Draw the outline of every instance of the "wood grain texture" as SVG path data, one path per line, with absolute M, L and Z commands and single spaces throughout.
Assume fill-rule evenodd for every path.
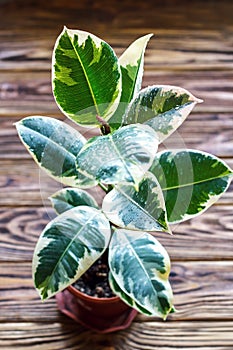
M 93 32 L 102 37 L 112 45 L 119 52 L 138 36 L 150 32 L 154 32 L 158 38 L 150 48 L 148 64 L 154 69 L 186 69 L 212 69 L 232 69 L 232 43 L 231 38 L 232 30 L 230 13 L 232 13 L 233 7 L 230 2 L 225 6 L 216 1 L 212 4 L 201 1 L 195 1 L 191 8 L 184 6 L 182 1 L 174 3 L 170 1 L 165 3 L 149 1 L 144 4 L 136 2 L 137 6 L 131 1 L 106 3 L 89 1 L 87 7 L 83 4 L 73 2 L 61 11 L 62 6 L 50 2 L 44 5 L 42 0 L 37 3 L 43 4 L 43 11 L 35 11 L 33 5 L 29 3 L 26 12 L 24 6 L 20 6 L 20 2 L 16 4 L 17 10 L 9 15 L 9 10 L 8 6 L 2 6 L 2 14 L 7 18 L 8 28 L 7 38 L 5 33 L 3 21 L 0 27 L 0 39 L 5 38 L 2 48 L 2 61 L 0 69 L 41 70 L 50 68 L 51 49 L 56 37 L 64 25 L 71 28 L 81 28 L 89 31 L 91 21 Z M 39 28 L 44 28 L 36 42 L 32 33 Z M 158 59 L 154 65 L 154 46 L 158 52 Z M 29 17 L 30 10 L 34 12 L 33 18 Z M 52 26 L 50 21 L 52 13 Z M 21 47 L 19 42 L 23 44 Z
M 198 97 L 204 100 L 204 103 L 197 105 L 194 110 L 194 113 L 218 113 L 222 112 L 227 113 L 232 113 L 233 109 L 232 105 L 233 95 L 233 70 L 224 72 L 220 71 L 208 72 L 210 71 L 178 71 L 170 72 L 162 70 L 157 71 L 154 69 L 150 70 L 148 66 L 148 61 L 146 58 L 145 63 L 145 72 L 143 82 L 143 87 L 150 85 L 163 84 L 180 86 L 189 90 Z M 61 115 L 53 97 L 50 79 L 50 72 L 2 72 L 0 76 L 0 97 L 1 101 L 0 110 L 0 117 L 13 117 L 20 118 L 31 114 L 35 115 L 39 113 L 43 115 Z M 155 59 L 161 55 L 155 53 L 151 56 Z
M 91 350 L 229 350 L 233 350 L 233 218 L 233 184 L 220 201 L 201 216 L 173 227 L 174 235 L 158 234 L 159 239 L 169 252 L 172 262 L 171 281 L 174 291 L 177 313 L 169 317 L 167 322 L 139 315 L 128 330 L 108 335 L 98 335 L 73 322 L 58 312 L 54 298 L 42 303 L 34 288 L 31 273 L 31 261 L 35 244 L 46 223 L 55 216 L 46 197 L 62 187 L 40 171 L 20 142 L 12 123 L 28 115 L 46 115 L 64 119 L 57 107 L 52 96 L 50 77 L 51 58 L 54 42 L 64 25 L 93 32 L 111 44 L 119 56 L 136 37 L 152 32 L 156 35 L 150 41 L 146 54 L 143 86 L 155 84 L 166 84 L 183 86 L 205 102 L 197 106 L 186 122 L 171 139 L 163 144 L 165 148 L 189 147 L 207 151 L 223 158 L 233 168 L 233 23 L 232 19 L 233 5 L 232 0 L 212 1 L 197 0 L 190 2 L 179 0 L 125 0 L 71 1 L 57 0 L 6 0 L 0 2 L 0 227 L 0 349 L 5 350 Z M 88 130 L 87 137 L 94 134 L 94 130 Z
M 172 261 L 209 260 L 233 260 L 233 254 L 232 248 L 233 244 L 233 237 L 232 233 L 233 227 L 231 206 L 213 206 L 201 216 L 192 219 L 192 220 L 184 222 L 178 225 L 172 225 L 173 232 L 173 236 L 163 233 L 157 233 L 155 235 L 168 251 L 171 257 Z M 38 238 L 45 226 L 55 215 L 53 208 L 39 207 L 6 208 L 2 207 L 0 211 L 0 261 L 5 262 L 10 262 L 31 261 L 35 245 Z
M 35 350 L 88 350 L 92 349 L 101 350 L 121 350 L 125 349 L 132 350 L 152 350 L 156 349 L 167 350 L 173 349 L 192 350 L 196 349 L 207 350 L 231 350 L 233 346 L 232 330 L 233 322 L 212 322 L 206 321 L 189 323 L 189 322 L 164 323 L 160 322 L 134 322 L 132 326 L 128 330 L 102 336 L 89 331 L 85 331 L 82 327 L 74 325 L 67 321 L 63 323 L 42 323 L 38 322 L 6 323 L 2 324 L 0 332 L 0 336 L 2 349 L 7 350 L 19 349 L 20 350 L 30 349 Z
M 27 206 L 52 206 L 48 198 L 50 196 L 57 191 L 63 188 L 62 184 L 49 177 L 44 171 L 40 169 L 32 159 L 24 159 L 22 156 L 17 159 L 7 160 L 1 160 L 0 175 L 0 206 L 22 207 Z M 233 203 L 233 183 L 231 183 L 228 190 L 217 202 L 218 205 L 225 205 Z M 96 189 L 99 187 L 95 187 L 90 190 L 89 189 L 100 205 L 102 197 L 101 193 Z M 233 169 L 233 158 L 228 159 L 224 159 L 228 165 Z
M 232 150 L 233 130 L 233 114 L 218 113 L 208 114 L 199 114 L 192 113 L 181 127 L 167 139 L 163 142 L 162 146 L 166 148 L 193 148 L 208 152 L 220 157 L 226 157 L 231 158 L 233 154 Z M 31 157 L 19 140 L 16 129 L 13 123 L 21 119 L 23 115 L 16 118 L 0 118 L 0 159 L 31 159 Z M 94 129 L 86 128 L 87 129 L 77 127 L 77 129 L 87 138 L 94 136 L 96 131 Z M 76 125 L 74 123 L 60 116 L 63 121 L 76 129 Z M 33 114 L 38 116 L 38 113 Z
M 171 322 L 175 325 L 176 322 L 183 320 L 189 321 L 200 320 L 233 320 L 233 311 L 232 294 L 233 290 L 232 281 L 232 275 L 233 263 L 224 261 L 214 262 L 206 262 L 202 261 L 190 262 L 173 262 L 172 266 L 170 279 L 174 292 L 174 304 L 178 311 L 174 314 L 169 316 L 167 324 Z M 2 262 L 0 265 L 0 303 L 1 309 L 0 318 L 0 322 L 9 322 L 13 319 L 18 322 L 31 321 L 36 320 L 42 322 L 59 322 L 61 316 L 56 307 L 56 303 L 54 298 L 47 300 L 43 304 L 34 288 L 31 273 L 31 262 L 22 262 L 16 266 L 14 262 Z M 137 315 L 137 322 L 157 322 L 160 320 L 155 317 L 148 317 L 141 315 Z
M 201 70 L 205 71 L 216 70 L 225 71 L 233 68 L 232 60 L 233 56 L 230 36 L 222 37 L 220 32 L 207 32 L 205 36 L 200 38 L 203 33 L 199 31 L 195 32 L 182 30 L 170 31 L 169 36 L 165 35 L 160 28 L 153 28 L 153 31 L 150 27 L 142 32 L 137 27 L 133 32 L 127 31 L 118 30 L 117 38 L 113 38 L 115 33 L 108 35 L 105 30 L 103 33 L 98 33 L 98 29 L 93 28 L 92 32 L 99 36 L 109 43 L 114 49 L 119 56 L 138 36 L 152 32 L 156 35 L 156 39 L 152 38 L 146 54 L 146 59 L 147 69 L 152 70 L 161 70 L 165 69 L 170 71 L 179 70 L 186 71 Z M 33 39 L 28 32 L 22 33 L 18 32 L 18 36 L 6 42 L 2 48 L 0 66 L 0 70 L 5 71 L 13 70 L 16 71 L 26 71 L 30 70 L 37 71 L 43 71 L 50 70 L 51 62 L 51 56 L 55 39 L 61 31 L 64 24 L 73 29 L 77 28 L 77 23 L 73 24 L 69 24 L 70 21 L 64 19 L 60 24 L 54 27 L 54 31 L 44 32 L 36 42 Z M 0 39 L 2 39 L 1 32 L 0 33 Z

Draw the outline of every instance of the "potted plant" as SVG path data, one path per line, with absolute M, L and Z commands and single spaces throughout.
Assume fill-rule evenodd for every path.
M 104 41 L 92 34 L 83 31 L 64 28 L 55 45 L 52 62 L 52 86 L 55 99 L 60 110 L 77 125 L 98 130 L 98 134 L 87 140 L 78 130 L 57 119 L 41 116 L 30 116 L 15 123 L 21 140 L 38 165 L 52 177 L 67 186 L 50 197 L 58 216 L 45 227 L 36 245 L 33 261 L 33 273 L 35 286 L 43 300 L 57 295 L 59 305 L 66 314 L 100 332 L 108 332 L 128 326 L 137 313 L 165 318 L 174 311 L 172 290 L 169 282 L 170 262 L 167 252 L 156 238 L 156 232 L 171 233 L 171 225 L 199 215 L 215 202 L 227 188 L 232 178 L 232 171 L 223 161 L 212 155 L 197 150 L 183 149 L 158 151 L 159 145 L 179 127 L 197 103 L 203 102 L 181 87 L 162 85 L 150 86 L 141 90 L 145 49 L 151 35 L 146 35 L 133 42 L 118 59 L 112 48 Z M 94 187 L 98 202 L 88 191 Z M 113 304 L 113 315 L 108 313 Z M 97 287 L 92 284 L 100 283 Z

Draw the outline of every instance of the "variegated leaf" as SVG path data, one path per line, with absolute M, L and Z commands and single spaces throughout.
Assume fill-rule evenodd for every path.
M 109 274 L 109 283 L 113 292 L 125 302 L 126 304 L 135 309 L 141 313 L 145 314 L 145 315 L 149 316 L 153 315 L 146 309 L 145 309 L 139 304 L 134 300 L 127 295 L 127 294 L 123 292 L 116 282 L 111 272 Z
M 162 191 L 156 178 L 152 174 L 147 173 L 139 184 L 137 191 L 133 185 L 125 185 L 119 184 L 106 195 L 103 201 L 102 206 L 103 211 L 109 220 L 114 224 L 120 227 L 134 230 L 153 231 L 165 231 L 169 232 L 167 221 L 165 205 Z
M 51 196 L 50 199 L 54 208 L 58 214 L 60 214 L 68 210 L 81 205 L 90 206 L 98 209 L 98 205 L 93 197 L 88 193 L 87 192 L 80 189 L 74 188 L 65 188 L 63 189 L 58 191 Z
M 165 202 L 168 218 L 169 223 L 184 221 L 200 214 L 218 200 L 221 195 L 228 187 L 233 175 L 232 170 L 220 159 L 210 154 L 195 150 L 175 150 L 173 151 L 163 151 L 157 154 L 150 169 L 150 170 L 157 178 L 164 193 Z
M 170 269 L 170 262 L 169 257 L 166 251 L 163 247 L 152 235 L 145 232 L 137 233 L 135 238 L 135 232 L 118 228 L 114 233 L 110 243 L 109 252 L 109 264 L 112 275 L 117 285 L 124 294 L 133 300 L 134 305 L 139 309 L 138 305 L 149 314 L 161 317 L 165 319 L 172 310 L 173 297 L 171 287 L 168 280 Z
M 122 77 L 122 89 L 120 103 L 117 109 L 112 117 L 110 118 L 109 123 L 112 129 L 117 129 L 122 123 L 122 119 L 126 109 L 129 103 L 141 89 L 142 78 L 143 74 L 144 56 L 146 46 L 149 40 L 153 34 L 148 34 L 134 41 L 124 52 L 119 59 Z
M 131 103 L 124 118 L 123 123 L 125 125 L 136 123 L 143 123 L 149 125 L 157 132 L 160 143 L 164 140 L 176 130 L 182 123 L 192 110 L 197 103 L 202 102 L 202 100 L 196 98 L 186 90 L 179 87 L 166 85 L 153 85 L 155 86 L 150 86 L 140 91 L 140 92 Z
M 43 170 L 47 171 L 47 174 L 63 184 L 78 187 L 82 187 L 86 188 L 94 186 L 97 183 L 92 179 L 91 179 L 78 172 L 76 168 L 76 156 L 86 142 L 86 139 L 77 131 L 68 125 L 60 121 L 53 118 L 40 116 L 32 116 L 23 119 L 15 124 L 21 140 L 33 158 Z
M 75 281 L 102 255 L 108 244 L 111 232 L 109 223 L 105 216 L 98 210 L 94 208 L 85 206 L 79 206 L 79 207 L 71 209 L 58 216 L 46 226 L 39 239 L 34 253 L 33 266 L 34 283 L 42 299 L 47 299 L 70 285 Z
M 96 114 L 107 120 L 113 114 L 119 103 L 121 92 L 121 72 L 118 60 L 112 48 L 105 42 L 94 35 L 84 31 L 65 29 L 58 38 L 56 42 L 53 54 L 52 79 L 54 96 L 57 103 L 63 113 L 77 123 L 84 125 L 97 125 Z
M 86 143 L 86 144 L 77 156 L 78 170 L 87 176 L 92 177 L 100 182 L 108 184 L 112 184 L 128 182 L 138 184 L 150 166 L 157 150 L 158 143 L 156 134 L 153 129 L 145 125 L 136 124 L 124 127 L 111 134 L 95 138 Z

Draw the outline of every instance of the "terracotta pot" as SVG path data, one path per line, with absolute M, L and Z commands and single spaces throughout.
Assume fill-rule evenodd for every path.
M 66 290 L 56 295 L 57 303 L 60 310 L 65 314 L 77 322 L 99 333 L 108 333 L 127 328 L 131 323 L 137 314 L 137 311 L 131 308 L 121 301 L 119 297 L 103 298 L 91 297 L 79 291 L 71 285 Z

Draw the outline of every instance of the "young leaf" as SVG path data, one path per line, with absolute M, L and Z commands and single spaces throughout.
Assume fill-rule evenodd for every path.
M 77 131 L 68 125 L 60 121 L 53 118 L 38 116 L 32 116 L 23 119 L 15 124 L 21 140 L 33 158 L 46 173 L 58 181 L 66 185 L 88 188 L 93 186 L 97 183 L 94 180 L 87 177 L 77 171 L 76 166 L 76 156 L 86 142 L 86 139 Z
M 149 40 L 153 34 L 148 34 L 138 39 L 131 44 L 124 52 L 119 59 L 122 77 L 122 90 L 121 94 L 120 103 L 117 109 L 112 117 L 110 118 L 109 123 L 113 129 L 117 129 L 122 123 L 122 118 L 129 103 L 141 89 L 142 78 L 143 74 L 144 56 L 146 46 Z
M 170 269 L 170 262 L 168 254 L 161 244 L 150 234 L 143 232 L 138 233 L 135 239 L 135 232 L 118 228 L 114 233 L 110 243 L 109 252 L 109 264 L 111 273 L 117 285 L 122 291 L 126 295 L 133 300 L 150 314 L 161 317 L 165 319 L 172 309 L 173 297 L 171 287 L 168 280 Z
M 134 230 L 153 231 L 169 231 L 167 223 L 165 204 L 162 191 L 156 178 L 152 174 L 148 173 L 143 178 L 138 187 L 138 192 L 133 185 L 125 185 L 119 184 L 105 196 L 102 205 L 103 212 L 112 223 L 120 227 Z
M 111 232 L 109 223 L 105 216 L 98 210 L 94 208 L 85 206 L 79 206 L 79 207 L 71 209 L 58 216 L 46 226 L 39 239 L 34 253 L 33 266 L 34 283 L 42 299 L 47 299 L 70 285 L 75 281 L 102 255 L 108 244 Z
M 143 123 L 148 125 L 154 129 L 158 135 L 160 143 L 174 132 L 182 123 L 192 110 L 196 104 L 203 101 L 196 98 L 186 90 L 179 87 L 164 85 L 159 85 L 157 86 L 150 86 L 140 91 L 140 92 L 131 103 L 124 118 L 123 123 L 125 125 L 136 123 Z
M 226 191 L 232 178 L 232 171 L 223 161 L 212 155 L 204 152 L 193 150 L 178 150 L 176 151 L 163 151 L 157 154 L 150 169 L 150 170 L 157 178 L 164 193 L 165 203 L 169 222 L 171 223 L 184 221 L 200 214 L 218 200 L 222 193 Z
M 90 206 L 98 209 L 98 205 L 93 197 L 88 193 L 87 192 L 80 189 L 72 188 L 65 188 L 63 189 L 58 191 L 51 196 L 50 199 L 54 208 L 58 214 L 60 214 L 68 210 L 81 205 Z
M 96 114 L 107 120 L 113 114 L 119 103 L 121 91 L 121 73 L 118 60 L 112 48 L 105 42 L 94 35 L 84 31 L 65 29 L 58 38 L 56 42 L 53 54 L 52 77 L 54 97 L 59 107 L 65 115 L 81 125 L 97 125 Z
M 136 124 L 124 127 L 111 134 L 104 136 L 95 138 L 89 141 L 77 156 L 78 170 L 88 177 L 92 177 L 100 182 L 108 184 L 115 184 L 121 182 L 130 182 L 137 185 L 140 181 L 150 166 L 156 154 L 158 143 L 156 134 L 153 129 L 145 125 Z

